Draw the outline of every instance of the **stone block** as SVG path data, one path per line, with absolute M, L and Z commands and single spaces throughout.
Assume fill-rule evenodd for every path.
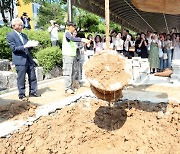
M 132 73 L 133 79 L 133 80 L 140 79 L 140 75 L 139 71 L 140 67 L 133 67 Z
M 55 66 L 55 68 L 54 66 L 50 72 L 49 72 L 52 76 L 53 77 L 58 77 L 63 75 L 63 71 L 61 67 Z
M 132 62 L 132 66 L 135 66 L 140 67 L 140 62 L 137 60 L 133 60 Z
M 172 66 L 180 66 L 180 60 L 172 60 Z
M 140 63 L 149 63 L 148 59 L 146 58 L 142 58 L 138 61 L 140 61 Z
M 142 58 L 140 57 L 132 57 L 132 60 L 134 60 L 138 61 Z
M 173 70 L 173 74 L 180 74 L 180 66 L 178 67 L 173 67 L 172 70 Z
M 174 80 L 175 79 L 176 80 L 180 80 L 180 74 L 173 74 L 175 73 L 171 74 L 171 79 Z
M 0 71 L 9 71 L 10 69 L 10 61 L 7 59 L 0 59 Z
M 42 81 L 43 79 L 43 67 L 36 67 L 36 69 L 35 69 L 37 81 Z
M 150 67 L 148 66 L 142 66 L 141 68 L 140 66 L 139 72 L 145 73 L 149 73 L 150 71 Z
M 148 79 L 148 73 L 140 73 L 140 78 L 142 81 Z
M 12 88 L 17 86 L 17 74 L 15 72 L 5 71 L 0 71 L 0 89 L 5 89 Z
M 177 84 L 179 84 L 180 83 L 178 79 L 170 79 L 170 83 Z

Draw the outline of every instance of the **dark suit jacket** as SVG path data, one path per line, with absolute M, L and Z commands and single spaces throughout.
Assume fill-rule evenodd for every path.
M 27 34 L 26 36 L 23 32 L 22 35 L 24 43 L 23 45 L 23 43 L 20 38 L 18 34 L 14 31 L 13 31 L 9 33 L 8 32 L 7 39 L 7 40 L 12 52 L 12 60 L 13 64 L 18 65 L 25 65 L 27 62 L 28 59 L 33 65 L 34 63 L 34 62 L 30 54 L 30 49 L 28 48 L 24 48 L 24 44 L 26 44 L 28 41 Z

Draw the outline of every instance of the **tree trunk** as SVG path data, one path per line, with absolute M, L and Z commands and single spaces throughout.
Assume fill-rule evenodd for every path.
M 6 1 L 2 0 L 0 2 L 0 9 L 1 7 L 0 12 L 2 16 L 3 20 L 3 21 L 5 25 L 9 22 L 8 21 L 5 16 L 5 12 L 4 14 L 5 10 L 5 5 L 4 7 L 5 2 Z

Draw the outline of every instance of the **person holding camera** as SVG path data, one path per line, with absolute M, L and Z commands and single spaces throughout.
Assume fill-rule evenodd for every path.
M 21 19 L 23 22 L 24 27 L 22 28 L 31 29 L 30 20 L 31 20 L 28 16 L 26 12 L 23 12 L 22 17 L 21 15 Z
M 51 25 L 48 29 L 49 34 L 50 32 L 51 44 L 53 46 L 58 46 L 59 45 L 59 41 L 58 34 L 59 27 L 54 20 L 50 20 L 50 23 Z
M 139 54 L 141 58 L 148 58 L 148 50 L 147 52 L 148 41 L 145 36 L 145 33 L 142 32 L 140 38 L 140 40 L 138 45 L 139 49 L 140 49 Z

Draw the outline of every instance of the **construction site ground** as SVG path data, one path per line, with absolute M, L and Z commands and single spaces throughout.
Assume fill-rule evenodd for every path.
M 65 95 L 64 90 L 64 82 L 63 77 L 48 80 L 38 83 L 39 89 L 38 93 L 41 94 L 41 97 L 29 98 L 28 102 L 19 101 L 17 89 L 15 88 L 1 94 L 0 99 L 0 153 L 36 153 L 40 154 L 53 153 L 91 153 L 135 153 L 142 154 L 146 153 L 163 154 L 180 154 L 180 94 L 179 96 L 180 87 L 176 84 L 169 83 L 163 78 L 154 78 L 152 74 L 151 81 L 139 84 L 130 84 L 123 89 L 123 98 L 114 103 L 105 102 L 96 98 L 92 93 L 87 82 L 72 95 Z

